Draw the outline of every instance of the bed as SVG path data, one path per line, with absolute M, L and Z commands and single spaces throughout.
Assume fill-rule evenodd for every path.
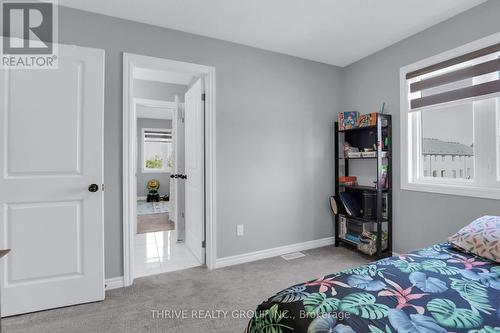
M 259 305 L 247 327 L 247 333 L 284 333 L 293 332 L 322 333 L 350 333 L 355 332 L 388 333 L 404 332 L 419 333 L 450 332 L 489 333 L 500 332 L 500 265 L 496 262 L 460 251 L 447 244 L 439 244 L 403 255 L 387 258 L 362 266 L 350 269 L 291 287 L 281 291 Z

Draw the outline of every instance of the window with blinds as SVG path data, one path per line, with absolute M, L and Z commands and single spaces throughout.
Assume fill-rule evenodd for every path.
M 500 43 L 432 65 L 407 73 L 406 77 L 409 87 L 409 104 L 411 110 L 437 105 L 444 103 L 473 98 L 483 97 L 500 92 L 500 80 L 498 74 L 500 70 Z
M 170 172 L 173 165 L 172 152 L 172 131 L 169 129 L 142 129 L 142 171 L 147 172 L 161 173 Z
M 500 35 L 496 34 L 487 38 L 405 67 L 401 69 L 401 95 L 402 117 L 401 128 L 402 188 L 442 193 L 465 195 L 500 199 Z
M 171 131 L 167 130 L 158 130 L 152 129 L 154 130 L 145 130 L 144 133 L 144 141 L 147 142 L 163 142 L 167 143 L 172 142 L 172 135 Z

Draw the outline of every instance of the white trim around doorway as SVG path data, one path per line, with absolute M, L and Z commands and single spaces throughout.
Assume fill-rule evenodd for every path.
M 216 268 L 216 171 L 216 149 L 215 134 L 216 90 L 215 68 L 213 67 L 147 56 L 124 53 L 123 58 L 123 267 L 124 271 L 123 282 L 124 287 L 132 285 L 134 278 L 133 272 L 134 250 L 134 242 L 136 215 L 136 204 L 137 196 L 135 180 L 136 150 L 135 134 L 136 130 L 136 123 L 135 104 L 145 104 L 145 100 L 133 99 L 133 89 L 134 69 L 141 68 L 188 73 L 199 76 L 203 76 L 205 80 L 205 214 L 206 266 L 210 269 Z M 175 103 L 167 102 L 150 101 L 146 104 L 162 107 L 168 107 Z

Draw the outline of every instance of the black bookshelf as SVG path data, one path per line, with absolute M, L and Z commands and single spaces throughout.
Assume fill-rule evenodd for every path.
M 377 125 L 344 130 L 339 130 L 338 122 L 335 122 L 335 198 L 340 206 L 339 192 L 344 191 L 348 191 L 359 194 L 364 191 L 376 192 L 376 218 L 355 217 L 340 213 L 335 216 L 335 246 L 344 245 L 351 248 L 357 244 L 351 240 L 341 238 L 339 234 L 340 215 L 346 216 L 347 222 L 352 221 L 356 223 L 372 223 L 376 225 L 376 252 L 373 256 L 378 259 L 392 256 L 392 148 L 393 144 L 392 135 L 392 120 L 390 115 L 384 114 L 377 114 Z M 373 186 L 355 185 L 339 185 L 339 176 L 350 176 L 349 167 L 351 163 L 369 163 L 376 167 L 376 182 Z M 377 153 L 376 157 L 345 158 L 343 150 L 339 153 L 345 142 L 349 142 L 350 146 L 364 148 L 376 146 Z M 381 188 L 380 184 L 382 176 L 382 167 L 387 164 L 387 188 Z M 387 248 L 382 250 L 382 240 L 384 225 L 387 232 Z M 387 216 L 383 218 L 383 195 L 387 195 Z M 382 144 L 386 139 L 388 143 L 383 149 Z M 357 162 L 357 160 L 367 160 L 364 162 Z M 343 160 L 343 167 L 339 164 Z M 385 156 L 381 153 L 385 151 Z

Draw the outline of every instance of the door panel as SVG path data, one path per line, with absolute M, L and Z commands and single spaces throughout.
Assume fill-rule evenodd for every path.
M 204 104 L 202 103 L 203 83 L 201 78 L 185 93 L 185 167 L 187 178 L 185 182 L 185 202 L 186 210 L 185 215 L 186 245 L 200 262 L 204 263 L 204 252 L 202 246 L 202 242 L 204 239 L 204 156 L 203 152 L 204 142 Z
M 6 102 L 8 106 L 6 110 L 7 124 L 7 171 L 9 176 L 21 175 L 25 176 L 59 174 L 80 174 L 81 168 L 81 125 L 83 93 L 82 61 L 75 61 L 71 59 L 60 59 L 61 70 L 12 70 L 7 75 L 7 83 L 5 87 Z M 31 93 L 29 98 L 18 98 L 27 92 Z
M 82 259 L 81 208 L 81 202 L 52 202 L 50 203 L 32 203 L 7 205 L 7 218 L 6 222 L 7 236 L 11 247 L 16 249 L 15 260 L 11 260 L 6 283 L 8 285 L 14 285 L 19 283 L 58 278 L 62 276 L 77 275 L 81 274 Z M 65 236 L 56 238 L 51 235 L 54 230 Z M 32 248 L 42 249 L 44 250 L 34 252 Z M 51 239 L 52 243 L 46 243 L 46 239 Z M 25 237 L 31 234 L 37 237 Z
M 88 192 L 89 184 L 103 184 L 103 122 L 104 88 L 104 51 L 73 46 L 59 45 L 59 68 L 55 70 L 0 70 L 0 99 L 4 106 L 0 111 L 0 160 L 0 248 L 11 248 L 12 252 L 0 262 L 0 283 L 2 295 L 2 316 L 6 316 L 104 299 L 103 210 L 103 191 Z

